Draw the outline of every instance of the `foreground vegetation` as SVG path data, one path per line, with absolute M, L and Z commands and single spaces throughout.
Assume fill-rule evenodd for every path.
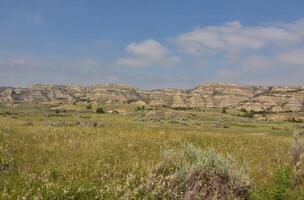
M 229 179 L 229 188 L 245 188 L 244 193 L 238 196 L 234 193 L 224 192 L 227 198 L 254 199 L 304 199 L 303 189 L 302 158 L 296 155 L 302 150 L 293 147 L 294 139 L 291 134 L 297 129 L 301 128 L 301 124 L 290 122 L 272 122 L 260 121 L 235 114 L 236 111 L 210 109 L 202 111 L 176 111 L 165 108 L 154 110 L 130 108 L 125 109 L 134 109 L 132 113 L 114 114 L 95 113 L 94 109 L 88 108 L 71 109 L 66 111 L 50 110 L 49 105 L 27 104 L 21 104 L 10 108 L 5 105 L 0 105 L 0 199 L 156 199 L 173 198 L 172 194 L 176 194 L 175 199 L 185 198 L 189 184 L 206 181 L 203 177 L 208 177 L 214 185 L 218 184 L 222 187 L 223 176 Z M 208 199 L 205 195 L 208 188 L 200 187 L 197 193 Z M 194 176 L 196 169 L 204 170 L 203 176 Z M 160 183 L 165 183 L 171 187 L 165 187 L 163 191 L 155 188 L 161 188 Z M 227 188 L 217 191 L 216 195 L 222 194 Z M 217 200 L 220 196 L 213 196 Z M 301 136 L 297 141 L 301 142 Z M 187 199 L 193 199 L 190 195 Z

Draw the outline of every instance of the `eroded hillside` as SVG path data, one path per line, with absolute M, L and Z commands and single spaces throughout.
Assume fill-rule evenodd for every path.
M 191 89 L 184 90 L 180 89 L 171 89 L 143 90 L 125 85 L 111 84 L 101 84 L 95 86 L 87 87 L 83 87 L 75 85 L 36 85 L 22 88 L 4 87 L 0 87 L 0 101 L 45 102 L 61 102 L 73 104 L 98 104 L 129 103 L 137 103 L 141 105 L 162 106 L 176 108 L 213 107 L 217 108 L 222 107 L 226 107 L 258 111 L 280 112 L 299 111 L 304 110 L 304 87 L 277 87 L 255 86 L 243 86 L 223 84 L 203 84 Z

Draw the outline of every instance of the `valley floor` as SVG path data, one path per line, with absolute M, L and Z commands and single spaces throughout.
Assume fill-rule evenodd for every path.
M 5 105 L 0 105 L 0 199 L 33 199 L 38 196 L 47 199 L 92 199 L 96 197 L 100 199 L 118 199 L 123 197 L 128 188 L 134 188 L 143 178 L 147 176 L 150 170 L 160 162 L 162 152 L 170 148 L 180 149 L 186 143 L 190 143 L 202 150 L 212 148 L 223 155 L 230 155 L 235 158 L 239 166 L 244 166 L 251 180 L 253 191 L 253 198 L 265 197 L 267 188 L 274 184 L 277 170 L 289 164 L 291 159 L 292 133 L 302 124 L 290 122 L 279 122 L 259 121 L 254 118 L 240 116 L 234 111 L 224 111 L 220 109 L 188 110 L 177 111 L 166 108 L 151 109 L 124 108 L 126 112 L 118 114 L 100 114 L 85 109 L 57 111 L 51 110 L 48 105 L 30 104 L 20 104 L 9 108 Z M 304 197 L 297 193 L 296 198 Z M 128 109 L 135 109 L 129 113 Z

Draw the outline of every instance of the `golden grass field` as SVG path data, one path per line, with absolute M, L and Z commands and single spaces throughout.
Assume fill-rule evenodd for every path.
M 124 115 L 114 114 L 99 114 L 83 109 L 58 113 L 49 110 L 47 105 L 21 104 L 11 108 L 4 105 L 0 106 L 0 178 L 0 199 L 122 199 L 128 188 L 135 187 L 161 159 L 161 154 L 164 150 L 172 148 L 180 149 L 184 143 L 191 143 L 203 150 L 211 147 L 223 155 L 232 155 L 240 166 L 244 166 L 249 176 L 255 193 L 251 198 L 267 199 L 263 192 L 274 183 L 276 171 L 290 163 L 293 138 L 292 134 L 299 124 L 288 122 L 268 122 L 236 116 L 232 113 L 224 114 L 220 110 L 212 109 L 201 111 L 173 111 L 163 108 L 157 111 L 143 110 Z M 297 199 L 304 197 L 297 194 Z

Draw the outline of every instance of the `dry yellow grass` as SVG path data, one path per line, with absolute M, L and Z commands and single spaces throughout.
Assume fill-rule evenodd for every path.
M 84 199 L 91 199 L 96 196 L 102 199 L 116 199 L 123 196 L 126 180 L 131 177 L 135 178 L 134 184 L 147 174 L 160 160 L 160 155 L 163 150 L 171 148 L 180 148 L 185 143 L 191 143 L 202 149 L 213 148 L 224 155 L 229 154 L 235 158 L 239 164 L 246 166 L 254 187 L 271 183 L 276 169 L 288 163 L 290 158 L 290 148 L 292 141 L 292 137 L 286 136 L 276 136 L 272 134 L 249 134 L 258 130 L 252 130 L 247 133 L 242 133 L 245 128 L 240 128 L 240 132 L 229 133 L 233 130 L 219 129 L 212 130 L 201 127 L 185 127 L 173 124 L 162 123 L 140 122 L 133 121 L 128 117 L 109 115 L 90 115 L 91 119 L 103 125 L 102 127 L 86 127 L 79 124 L 73 125 L 47 126 L 48 121 L 57 122 L 61 120 L 69 121 L 82 120 L 88 120 L 78 115 L 73 115 L 49 118 L 42 115 L 21 115 L 16 117 L 6 116 L 0 117 L 0 162 L 8 164 L 7 168 L 0 171 L 0 199 L 19 199 L 23 197 L 30 199 L 39 196 L 49 199 L 55 198 L 62 199 L 69 197 Z M 32 124 L 25 123 L 30 120 Z

